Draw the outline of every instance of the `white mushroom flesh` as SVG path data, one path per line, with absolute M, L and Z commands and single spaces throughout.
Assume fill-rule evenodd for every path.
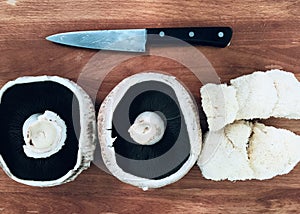
M 213 131 L 219 130 L 236 120 L 247 119 L 265 119 L 270 117 L 294 119 L 300 119 L 300 84 L 299 82 L 293 73 L 277 70 L 272 70 L 265 72 L 256 72 L 233 79 L 229 82 L 232 84 L 228 86 L 225 84 L 206 84 L 200 89 L 202 101 L 202 105 L 208 120 L 209 129 Z
M 277 101 L 277 92 L 272 79 L 264 72 L 255 72 L 249 75 L 245 75 L 231 80 L 230 82 L 236 91 L 236 95 L 239 106 L 239 109 L 236 118 L 237 120 L 242 119 L 267 118 L 272 117 L 272 112 L 274 108 Z
M 239 180 L 256 179 L 262 180 L 272 178 L 275 176 L 289 173 L 297 164 L 300 160 L 299 150 L 300 148 L 300 137 L 290 131 L 269 126 L 266 126 L 260 123 L 254 123 L 243 121 L 235 121 L 235 122 L 218 131 L 209 131 L 204 142 L 204 147 L 200 156 L 198 163 L 204 177 L 210 179 L 218 181 L 227 179 L 231 181 Z M 210 147 L 214 145 L 216 140 L 220 142 L 219 146 L 214 153 L 207 154 L 207 151 L 211 151 Z M 204 163 L 202 156 L 210 157 Z
M 265 72 L 256 72 L 236 78 L 230 81 L 231 86 L 210 84 L 205 85 L 201 89 L 202 105 L 208 119 L 209 129 L 204 142 L 204 147 L 198 161 L 198 163 L 204 177 L 213 180 L 222 180 L 227 179 L 233 181 L 237 180 L 256 179 L 261 180 L 288 173 L 297 165 L 300 160 L 299 150 L 300 148 L 300 137 L 292 132 L 284 129 L 279 129 L 258 123 L 253 123 L 244 121 L 250 119 L 257 119 L 273 117 L 279 118 L 300 119 L 300 84 L 294 74 L 276 69 Z M 234 93 L 229 94 L 229 87 L 233 87 Z
M 222 128 L 227 124 L 231 123 L 236 119 L 239 108 L 236 96 L 236 89 L 232 86 L 228 86 L 225 84 L 218 85 L 214 84 L 207 84 L 202 87 L 200 92 L 202 100 L 203 108 L 206 114 L 210 130 L 218 130 Z
M 67 130 L 65 122 L 55 113 L 51 111 L 45 111 L 45 114 L 34 114 L 27 119 L 23 125 L 23 136 L 25 143 L 23 147 L 25 153 L 28 157 L 37 158 L 45 158 L 50 156 L 58 152 L 63 146 L 66 139 L 66 130 Z
M 130 127 L 128 131 L 132 139 L 137 143 L 143 145 L 152 145 L 160 141 L 162 138 L 164 134 L 165 130 L 165 123 L 163 119 L 158 113 L 146 111 L 142 113 L 135 119 L 134 124 Z

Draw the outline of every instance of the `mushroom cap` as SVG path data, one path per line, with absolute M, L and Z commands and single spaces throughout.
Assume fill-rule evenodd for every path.
M 28 76 L 18 78 L 5 84 L 0 91 L 0 113 L 1 117 L 0 126 L 2 130 L 0 133 L 2 141 L 0 144 L 0 164 L 7 175 L 14 180 L 27 185 L 45 187 L 59 185 L 73 180 L 80 174 L 82 170 L 87 169 L 93 159 L 93 153 L 95 149 L 96 137 L 96 127 L 94 106 L 90 98 L 84 90 L 75 83 L 67 79 L 56 76 Z M 64 121 L 67 127 L 67 140 L 61 150 L 47 158 L 34 159 L 26 156 L 22 148 L 25 143 L 23 138 L 22 127 L 26 119 L 32 115 L 38 113 L 44 113 L 47 109 L 58 114 Z
M 202 137 L 197 106 L 193 98 L 180 82 L 173 76 L 150 72 L 133 75 L 127 78 L 122 81 L 110 92 L 101 105 L 98 116 L 98 133 L 103 161 L 110 172 L 121 181 L 144 189 L 153 188 L 158 188 L 175 182 L 184 176 L 192 167 L 195 163 L 199 155 L 201 148 Z M 153 145 L 138 145 L 131 142 L 130 137 L 127 131 L 130 126 L 138 115 L 146 110 L 162 112 L 167 120 L 166 130 L 164 136 L 161 141 Z M 139 150 L 148 156 L 146 158 L 138 155 Z M 172 125 L 172 120 L 179 121 L 177 127 Z M 165 140 L 165 138 L 170 135 L 171 143 Z M 165 169 L 170 169 L 170 171 L 162 172 Z M 131 147 L 134 152 L 129 152 Z M 117 121 L 122 121 L 119 125 Z M 148 109 L 144 108 L 149 105 Z

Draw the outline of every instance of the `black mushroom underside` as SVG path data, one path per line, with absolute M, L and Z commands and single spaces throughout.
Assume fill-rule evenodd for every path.
M 180 109 L 178 99 L 173 89 L 167 84 L 156 81 L 146 81 L 137 84 L 129 88 L 118 104 L 113 114 L 112 131 L 112 137 L 117 137 L 113 144 L 116 154 L 116 159 L 118 166 L 126 172 L 140 177 L 152 179 L 161 179 L 175 173 L 185 163 L 189 156 L 190 152 L 190 146 L 188 133 L 184 117 Z M 153 145 L 141 145 L 134 142 L 131 138 L 128 132 L 129 127 L 133 124 L 138 115 L 146 111 L 156 112 L 166 118 L 166 129 L 163 137 L 160 141 Z
M 12 174 L 19 179 L 39 181 L 49 181 L 59 179 L 73 169 L 77 162 L 78 146 L 78 139 L 80 131 L 79 116 L 79 104 L 77 99 L 71 90 L 61 84 L 50 81 L 44 81 L 42 82 L 36 82 L 20 84 L 15 85 L 7 89 L 3 94 L 0 107 L 0 124 L 1 134 L 0 151 L 2 157 Z M 22 128 L 25 120 L 34 114 L 39 113 L 43 114 L 47 110 L 55 112 L 65 123 L 67 127 L 67 138 L 64 145 L 61 150 L 47 158 L 38 158 L 38 159 L 27 157 L 23 150 L 24 140 L 23 141 Z

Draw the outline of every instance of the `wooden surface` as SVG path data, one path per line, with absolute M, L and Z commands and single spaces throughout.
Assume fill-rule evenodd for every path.
M 215 0 L 190 1 L 168 0 L 123 0 L 119 1 L 71 0 L 39 0 L 21 0 L 11 1 L 1 0 L 0 6 L 0 86 L 9 80 L 26 75 L 57 75 L 77 81 L 86 65 L 97 52 L 60 46 L 46 41 L 44 37 L 58 32 L 93 29 L 139 28 L 152 27 L 215 26 L 227 25 L 233 27 L 234 35 L 230 47 L 223 49 L 204 47 L 197 47 L 213 65 L 222 82 L 227 82 L 232 78 L 258 70 L 264 70 L 272 68 L 281 68 L 295 73 L 300 81 L 300 1 L 247 0 L 243 1 Z M 93 165 L 73 182 L 61 186 L 49 188 L 35 188 L 16 183 L 0 171 L 0 213 L 165 213 L 207 213 L 290 212 L 299 212 L 300 204 L 300 169 L 299 165 L 289 174 L 266 181 L 226 182 L 215 182 L 203 179 L 197 167 L 193 168 L 188 175 L 176 183 L 157 190 L 144 191 L 122 183 Z M 98 106 L 107 93 L 124 77 L 142 71 L 154 69 L 165 71 L 175 75 L 188 86 L 199 102 L 198 88 L 202 85 L 193 74 L 178 62 L 153 56 L 143 56 L 127 61 L 116 66 L 105 79 L 96 100 Z M 300 126 L 298 121 L 278 120 L 267 120 L 268 124 L 286 128 L 300 134 Z M 90 93 L 94 93 L 90 85 L 102 78 L 95 72 L 81 84 Z

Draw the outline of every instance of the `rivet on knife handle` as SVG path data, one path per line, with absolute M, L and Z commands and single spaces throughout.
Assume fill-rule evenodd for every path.
M 160 36 L 161 37 L 167 36 L 174 37 L 181 40 L 185 41 L 193 45 L 203 45 L 219 47 L 225 47 L 229 45 L 231 40 L 232 34 L 232 29 L 229 27 L 187 27 L 183 28 L 159 28 L 147 29 L 147 34 L 155 34 Z

